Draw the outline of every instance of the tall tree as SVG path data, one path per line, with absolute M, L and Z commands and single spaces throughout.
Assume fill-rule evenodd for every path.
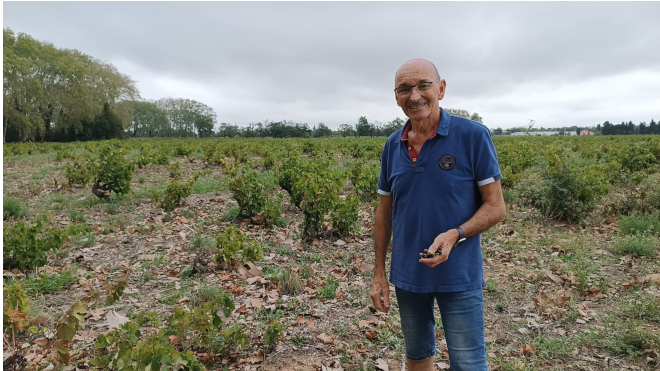
M 384 135 L 389 137 L 391 134 L 400 129 L 404 126 L 405 122 L 405 121 L 398 117 L 393 120 L 387 123 L 383 128 L 383 133 Z
M 367 119 L 364 115 L 358 119 L 358 121 L 355 125 L 355 130 L 358 136 L 363 136 L 370 135 L 371 133 L 371 128 Z
M 133 137 L 156 137 L 169 136 L 171 132 L 168 120 L 164 111 L 157 106 L 155 102 L 139 101 L 135 101 L 133 104 L 133 113 L 130 127 L 129 128 L 130 135 Z

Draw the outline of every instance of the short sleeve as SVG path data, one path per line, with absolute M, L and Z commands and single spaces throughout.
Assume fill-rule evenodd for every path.
M 381 165 L 380 176 L 379 176 L 377 193 L 386 196 L 391 196 L 391 185 L 388 181 L 388 176 L 389 152 L 389 147 L 390 141 L 388 140 L 385 144 L 383 150 L 381 158 Z
M 478 134 L 478 139 L 475 144 L 475 154 L 474 158 L 475 180 L 478 186 L 483 186 L 502 179 L 501 171 L 499 166 L 496 152 L 490 132 L 485 126 Z

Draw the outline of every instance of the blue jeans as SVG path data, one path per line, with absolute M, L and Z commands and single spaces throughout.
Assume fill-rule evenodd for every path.
M 395 287 L 395 291 L 400 312 L 401 326 L 404 336 L 406 355 L 410 360 L 422 360 L 433 356 L 436 350 L 435 343 L 435 334 L 434 299 L 439 305 L 452 371 L 487 371 L 483 294 L 482 289 L 457 292 L 415 293 Z

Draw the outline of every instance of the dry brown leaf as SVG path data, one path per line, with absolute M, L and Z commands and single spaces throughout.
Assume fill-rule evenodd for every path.
M 445 359 L 449 360 L 449 354 L 447 349 L 446 348 L 442 350 L 441 354 Z
M 334 339 L 324 333 L 322 333 L 316 337 L 323 341 L 324 344 L 334 344 Z
M 360 320 L 359 323 L 359 328 L 369 328 L 370 326 L 369 322 L 365 320 Z
M 310 317 L 309 316 L 306 320 L 307 327 L 308 326 L 313 326 L 311 327 L 315 326 L 315 322 L 314 318 Z
M 439 363 L 435 363 L 436 367 L 440 370 L 449 370 L 450 368 L 449 364 L 445 362 L 437 362 Z M 491 369 L 492 371 L 492 368 Z
M 297 324 L 304 324 L 305 322 L 304 318 L 301 314 L 300 317 L 299 315 L 296 321 Z
M 180 338 L 175 335 L 171 335 L 167 338 L 169 338 L 169 343 L 172 344 L 177 344 L 181 342 Z
M 252 298 L 251 301 L 252 306 L 258 309 L 261 309 L 263 306 L 261 300 L 257 298 Z
M 374 331 L 372 332 L 365 333 L 365 334 L 368 338 L 373 339 L 377 337 L 377 333 Z
M 47 346 L 49 342 L 48 339 L 44 338 L 38 338 L 33 341 L 32 344 L 36 344 L 40 346 L 41 347 L 45 347 Z
M 240 313 L 244 313 L 248 310 L 247 309 L 245 304 L 242 305 L 236 310 Z
M 385 371 L 389 371 L 389 367 L 386 361 L 381 358 L 378 358 L 374 363 L 375 367 L 378 369 Z
M 98 309 L 93 310 L 89 311 L 89 313 L 91 316 L 89 319 L 93 321 L 97 321 L 100 320 L 105 312 L 103 309 L 98 308 Z
M 88 331 L 84 331 L 76 333 L 73 340 L 78 341 L 84 341 L 82 342 L 93 340 L 98 336 L 97 332 L 90 329 L 86 330 Z
M 94 327 L 99 327 L 108 326 L 109 328 L 110 329 L 117 328 L 123 324 L 128 322 L 130 321 L 128 318 L 121 315 L 114 311 L 109 311 L 106 315 L 106 319 L 105 323 L 98 324 Z
M 660 274 L 651 274 L 646 276 L 646 280 L 652 282 L 656 283 L 656 284 L 660 285 Z
M 523 355 L 524 354 L 534 354 L 536 350 L 535 350 L 534 346 L 530 344 L 531 345 L 523 345 L 521 349 Z

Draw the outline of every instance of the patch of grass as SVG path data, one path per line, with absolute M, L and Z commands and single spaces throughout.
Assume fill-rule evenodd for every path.
M 310 256 L 310 259 L 315 262 L 320 262 L 324 257 L 323 255 L 319 253 L 315 253 Z
M 72 221 L 78 223 L 83 223 L 87 220 L 86 219 L 83 213 L 75 208 L 71 207 L 69 209 L 69 216 Z
M 335 280 L 331 277 L 328 277 L 325 282 L 325 283 L 324 287 L 317 289 L 317 295 L 320 297 L 328 299 L 334 299 L 336 290 L 339 286 L 339 282 Z
M 20 200 L 18 199 L 7 197 L 3 197 L 3 220 L 6 220 L 10 218 L 17 218 L 21 217 L 25 215 L 25 211 Z
M 486 281 L 486 285 L 485 290 L 491 292 L 492 292 L 496 291 L 497 285 L 497 284 L 493 279 L 489 279 Z
M 660 299 L 654 295 L 640 291 L 634 293 L 625 303 L 621 305 L 621 313 L 624 318 L 638 319 L 651 321 L 660 322 Z
M 619 228 L 622 233 L 629 235 L 641 234 L 660 235 L 660 210 L 656 210 L 651 213 L 646 214 L 634 212 L 627 216 L 622 216 L 619 222 Z
M 305 264 L 300 267 L 300 276 L 302 279 L 306 279 L 312 276 L 312 272 L 311 267 L 307 264 Z
M 202 286 L 196 293 L 192 295 L 190 303 L 194 307 L 200 306 L 208 302 L 218 302 L 222 296 L 224 292 L 220 286 Z
M 291 253 L 291 249 L 287 246 L 282 246 L 275 249 L 276 254 L 281 255 L 290 255 Z
M 381 344 L 395 350 L 400 350 L 403 346 L 403 341 L 402 337 L 396 336 L 387 328 L 383 328 L 385 329 L 378 330 L 377 333 L 376 341 Z
M 503 189 L 502 194 L 503 192 L 503 197 L 506 205 L 508 205 L 512 204 L 516 201 L 517 197 L 517 196 L 514 191 L 506 189 Z
M 212 176 L 203 176 L 198 179 L 195 183 L 193 187 L 193 194 L 200 194 L 211 193 L 220 190 L 221 187 L 224 187 L 219 180 L 216 179 Z
M 628 356 L 634 356 L 642 354 L 643 350 L 657 348 L 660 344 L 660 338 L 652 333 L 641 331 L 639 328 L 640 322 L 631 320 L 622 323 L 619 319 L 608 322 L 607 330 L 599 333 L 590 333 L 588 338 L 591 342 L 599 344 L 615 353 Z
M 567 339 L 556 338 L 544 336 L 544 334 L 539 333 L 538 337 L 534 340 L 532 344 L 536 350 L 536 356 L 542 359 L 553 360 L 568 356 L 576 347 Z
M 193 239 L 191 247 L 195 250 L 198 250 L 204 248 L 214 248 L 216 243 L 215 239 L 204 237 L 196 233 Z
M 274 222 L 275 226 L 282 228 L 283 228 L 288 226 L 288 222 L 287 218 L 281 217 L 277 217 Z
M 288 269 L 281 269 L 276 276 L 278 283 L 278 287 L 284 291 L 288 295 L 294 296 L 301 292 L 303 288 L 303 286 L 299 278 Z
M 137 182 L 140 184 L 144 184 L 146 179 L 146 177 L 144 176 L 140 176 L 137 178 Z
M 229 222 L 235 219 L 239 212 L 240 211 L 238 207 L 229 207 L 220 219 L 221 222 Z
M 618 254 L 624 255 L 629 254 L 636 254 L 640 256 L 651 256 L 658 250 L 658 238 L 642 234 L 637 234 L 633 235 L 622 236 L 614 238 L 613 251 Z
M 114 214 L 118 211 L 119 205 L 116 203 L 107 203 L 105 207 L 105 212 L 109 214 Z
M 76 280 L 75 271 L 79 268 L 76 264 L 68 270 L 64 270 L 60 272 L 49 275 L 44 271 L 42 278 L 37 271 L 34 271 L 27 276 L 23 283 L 27 292 L 36 295 L 54 292 L 58 291 L 65 287 L 71 286 Z

